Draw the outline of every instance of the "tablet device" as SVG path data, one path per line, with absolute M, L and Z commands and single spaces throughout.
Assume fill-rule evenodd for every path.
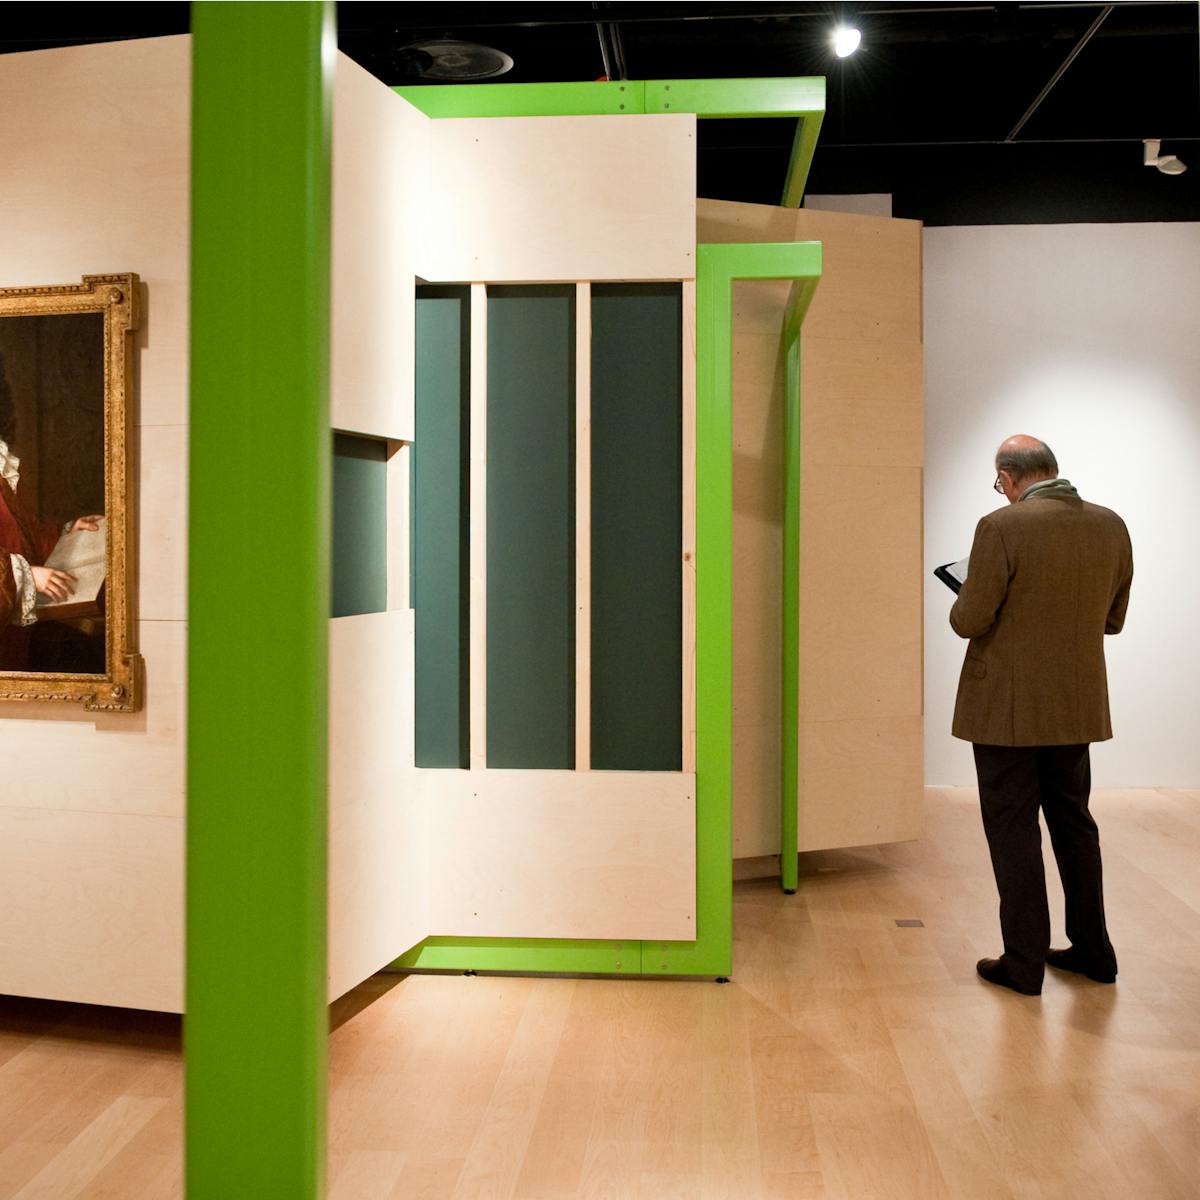
M 969 557 L 957 562 L 937 567 L 934 572 L 935 576 L 948 586 L 957 594 L 960 590 L 967 577 Z

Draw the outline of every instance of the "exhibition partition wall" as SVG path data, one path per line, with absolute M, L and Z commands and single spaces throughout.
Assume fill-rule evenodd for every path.
M 132 339 L 128 469 L 133 537 L 130 574 L 136 637 L 145 666 L 144 700 L 140 712 L 89 712 L 80 705 L 44 700 L 0 699 L 0 730 L 5 768 L 0 808 L 0 993 L 180 1012 L 182 1004 L 188 419 L 188 269 L 190 50 L 188 38 L 169 38 L 0 55 L 0 172 L 4 201 L 0 232 L 0 288 L 79 284 L 83 275 L 138 274 L 141 323 Z M 27 392 L 37 401 L 43 389 L 18 377 L 16 357 L 6 353 L 0 368 L 0 395 L 11 395 L 21 425 Z M 33 458 L 22 447 L 28 427 L 0 431 L 25 463 L 20 488 L 33 483 Z
M 684 97 L 674 83 L 401 89 L 434 115 L 432 184 L 439 219 L 455 221 L 459 263 L 447 267 L 448 239 L 433 242 L 422 278 L 442 284 L 471 279 L 470 290 L 424 289 L 419 308 L 415 515 L 417 722 L 428 742 L 415 750 L 430 835 L 430 937 L 396 963 L 411 967 L 701 974 L 729 972 L 731 925 L 728 757 L 729 636 L 727 607 L 729 501 L 718 500 L 731 423 L 728 384 L 692 400 L 693 339 L 729 282 L 707 285 L 704 254 L 676 223 L 695 186 L 672 193 L 672 175 L 694 172 L 694 111 L 708 117 L 746 115 L 774 90 L 774 112 L 798 115 L 811 136 L 821 114 L 814 80 L 696 82 Z M 786 245 L 755 259 L 753 271 L 813 283 L 820 270 L 817 249 Z M 666 140 L 658 121 L 689 122 L 680 158 Z M 717 314 L 712 354 L 728 350 L 731 323 Z M 424 451 L 456 476 L 453 487 L 426 473 Z M 429 728 L 427 703 L 443 713 L 441 728 Z M 697 462 L 711 468 L 696 496 Z M 703 620 L 707 582 L 713 599 L 710 621 Z M 542 472 L 535 486 L 528 480 L 531 456 Z
M 784 353 L 777 334 L 790 302 L 788 284 L 746 282 L 735 287 L 733 392 L 734 510 L 733 842 L 735 859 L 778 853 L 781 788 L 784 831 L 793 852 L 906 840 L 920 834 L 922 798 L 922 466 L 923 444 L 921 229 L 920 222 L 701 199 L 698 205 L 698 237 L 712 243 L 818 239 L 823 248 L 823 277 L 800 332 L 800 405 L 795 388 L 795 344 Z
M 329 639 L 329 995 L 337 995 L 411 946 L 422 964 L 461 966 L 465 950 L 437 938 L 473 939 L 496 966 L 716 972 L 728 969 L 727 800 L 696 810 L 694 768 L 695 590 L 728 585 L 719 539 L 706 544 L 691 501 L 697 444 L 728 445 L 729 410 L 694 413 L 695 114 L 668 110 L 671 84 L 604 87 L 553 89 L 568 117 L 431 119 L 344 58 L 336 59 L 332 113 L 331 388 L 333 523 Z M 13 786 L 4 793 L 3 885 L 25 920 L 7 926 L 1 986 L 16 993 L 180 1011 L 182 1005 L 185 504 L 189 40 L 159 39 L 4 57 L 7 122 L 9 283 L 29 285 L 136 267 L 144 282 L 133 417 L 138 560 L 133 574 L 148 695 L 140 714 L 87 715 L 51 705 L 5 704 L 6 729 L 38 754 L 13 756 Z M 487 785 L 519 791 L 504 831 L 474 793 L 468 743 L 465 769 L 417 765 L 412 687 L 416 643 L 408 537 L 411 508 L 418 287 L 433 279 L 468 289 L 482 316 L 466 330 L 479 370 L 462 378 L 487 412 L 489 344 L 500 363 L 507 339 L 488 341 L 488 308 L 529 301 L 503 288 L 551 285 L 568 290 L 574 375 L 566 426 L 574 440 L 570 495 L 562 498 L 559 570 L 571 558 L 575 597 L 571 682 L 574 761 L 560 766 L 563 801 L 545 798 L 546 766 L 495 768 Z M 821 118 L 814 81 L 784 81 L 773 110 L 756 80 L 738 105 L 738 80 L 691 87 L 692 105 L 713 118 L 756 110 L 802 114 L 801 147 Z M 499 902 L 481 911 L 470 889 L 514 903 L 502 839 L 529 804 L 550 841 L 524 852 L 542 874 L 535 922 Z M 478 589 L 473 628 L 484 649 L 456 663 L 476 673 L 475 703 L 488 694 L 489 583 L 505 580 L 487 561 L 504 547 L 486 538 L 489 501 L 474 526 Z M 239 709 L 225 657 L 209 648 L 196 659 L 214 667 L 212 721 L 244 724 L 281 686 L 271 671 L 238 670 L 255 698 Z M 687 950 L 696 914 L 696 839 L 722 904 L 720 950 L 701 962 Z M 493 469 L 497 521 L 513 520 L 506 495 L 520 482 L 522 445 L 508 445 L 508 475 Z M 292 8 L 198 8 L 199 22 L 286 19 Z M 233 602 L 221 571 L 193 572 L 196 603 Z M 466 675 L 457 738 L 505 714 L 496 690 L 472 727 Z M 262 306 L 284 283 L 274 267 L 261 267 L 249 288 Z M 115 75 L 139 81 L 97 108 L 87 99 Z M 232 353 L 218 343 L 208 394 L 222 394 Z M 94 162 L 98 185 L 81 193 L 61 171 Z M 107 168 L 126 159 L 140 183 L 134 197 Z M 629 534 L 648 505 L 657 515 L 636 548 Z M 264 164 L 246 188 L 254 197 L 275 187 Z M 241 144 L 250 134 L 225 114 L 212 120 Z M 216 501 L 207 493 L 192 506 L 193 521 L 206 521 Z M 471 469 L 487 479 L 486 449 L 457 481 L 469 489 Z M 230 214 L 229 204 L 196 202 L 193 214 Z M 218 285 L 213 311 L 235 327 Z M 630 580 L 654 579 L 652 606 Z M 220 417 L 236 435 L 252 413 Z M 229 94 L 242 85 L 220 76 L 213 91 Z M 244 50 L 222 64 L 250 72 Z M 256 524 L 261 554 L 278 545 Z M 264 36 L 252 21 L 234 41 Z M 446 859 L 431 872 L 430 842 Z M 248 512 L 247 477 L 235 502 Z M 723 767 L 707 795 L 721 797 Z M 301 587 L 289 557 L 288 588 Z M 583 404 L 593 391 L 594 428 Z M 643 940 L 657 946 L 643 965 Z

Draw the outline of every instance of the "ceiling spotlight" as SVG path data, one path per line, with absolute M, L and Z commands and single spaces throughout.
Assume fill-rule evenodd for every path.
M 840 58 L 846 58 L 859 48 L 862 36 L 860 31 L 855 28 L 842 26 L 835 29 L 832 40 L 835 54 Z
M 1160 155 L 1161 139 L 1146 139 L 1144 143 L 1144 165 L 1156 167 L 1160 172 L 1169 175 L 1179 175 L 1187 170 L 1187 166 L 1176 155 Z

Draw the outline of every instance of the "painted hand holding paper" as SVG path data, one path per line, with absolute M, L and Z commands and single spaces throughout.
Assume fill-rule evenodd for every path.
M 55 600 L 43 594 L 38 594 L 37 603 L 39 610 L 56 608 L 62 605 L 95 602 L 104 583 L 107 571 L 106 540 L 106 518 L 100 518 L 97 529 L 77 529 L 61 536 L 44 565 L 74 576 L 75 581 L 72 595 L 66 600 Z

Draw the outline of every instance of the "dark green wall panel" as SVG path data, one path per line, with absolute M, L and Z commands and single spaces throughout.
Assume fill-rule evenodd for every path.
M 682 651 L 681 549 L 682 533 L 681 295 L 679 285 L 595 285 L 592 294 L 592 769 L 675 770 L 681 769 Z
M 469 592 L 467 534 L 469 473 L 467 455 L 469 420 L 469 289 L 419 289 L 416 306 L 416 402 L 412 481 L 412 600 L 415 611 L 415 645 L 416 765 L 423 767 L 468 767 L 469 759 Z
M 575 426 L 574 287 L 498 287 L 489 290 L 487 388 L 487 761 L 491 768 L 574 768 L 574 581 L 575 573 L 574 430 Z
M 332 483 L 332 616 L 337 617 L 385 611 L 387 607 L 387 444 L 377 439 L 338 434 L 334 437 Z

